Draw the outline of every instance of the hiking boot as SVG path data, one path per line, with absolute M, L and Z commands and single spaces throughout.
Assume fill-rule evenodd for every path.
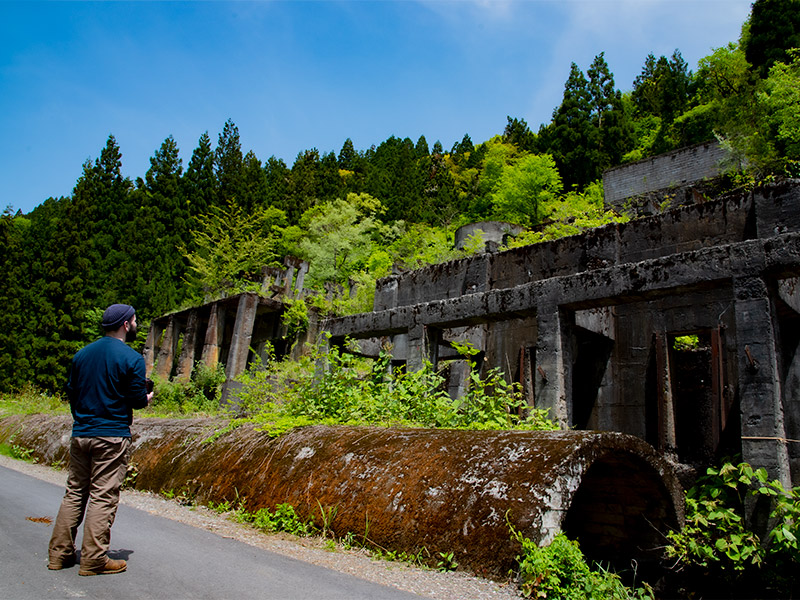
M 74 554 L 63 557 L 50 557 L 48 564 L 48 570 L 60 570 L 66 568 L 70 568 L 76 564 L 76 558 Z
M 125 560 L 121 560 L 107 559 L 104 565 L 100 567 L 90 568 L 81 566 L 78 574 L 82 576 L 88 576 L 120 573 L 126 570 L 127 564 Z

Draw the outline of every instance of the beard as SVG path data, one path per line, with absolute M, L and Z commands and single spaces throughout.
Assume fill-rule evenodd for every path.
M 127 343 L 131 343 L 135 341 L 138 330 L 138 327 L 134 326 L 135 327 L 132 327 L 127 331 L 125 336 L 125 340 Z

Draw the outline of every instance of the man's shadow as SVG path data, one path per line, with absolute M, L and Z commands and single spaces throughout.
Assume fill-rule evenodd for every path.
M 111 559 L 117 560 L 122 559 L 128 561 L 130 556 L 135 552 L 133 550 L 125 549 L 111 550 L 111 549 L 107 552 L 107 556 Z M 80 558 L 81 554 L 79 549 L 76 552 L 76 563 L 80 564 Z

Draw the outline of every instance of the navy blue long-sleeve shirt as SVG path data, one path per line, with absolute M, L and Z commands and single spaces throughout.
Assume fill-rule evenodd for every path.
M 121 340 L 110 336 L 105 336 L 81 349 L 73 358 L 66 387 L 71 406 L 73 421 L 72 436 L 77 437 L 131 437 L 130 426 L 132 422 L 132 410 L 147 407 L 147 395 L 145 377 L 145 366 L 143 357 Z

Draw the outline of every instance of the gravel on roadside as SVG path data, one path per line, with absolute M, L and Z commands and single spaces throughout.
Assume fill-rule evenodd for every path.
M 376 560 L 364 551 L 346 550 L 339 546 L 333 551 L 326 548 L 325 541 L 318 537 L 300 538 L 284 534 L 268 534 L 231 520 L 202 506 L 185 506 L 174 500 L 168 500 L 156 494 L 123 489 L 121 501 L 125 505 L 209 531 L 219 535 L 312 564 L 347 573 L 365 580 L 393 587 L 437 600 L 516 600 L 522 597 L 514 583 L 501 583 L 476 577 L 463 572 L 441 572 L 394 561 Z M 66 485 L 66 471 L 14 459 L 0 455 L 0 465 L 60 486 Z M 58 507 L 53 506 L 53 513 L 57 513 Z

